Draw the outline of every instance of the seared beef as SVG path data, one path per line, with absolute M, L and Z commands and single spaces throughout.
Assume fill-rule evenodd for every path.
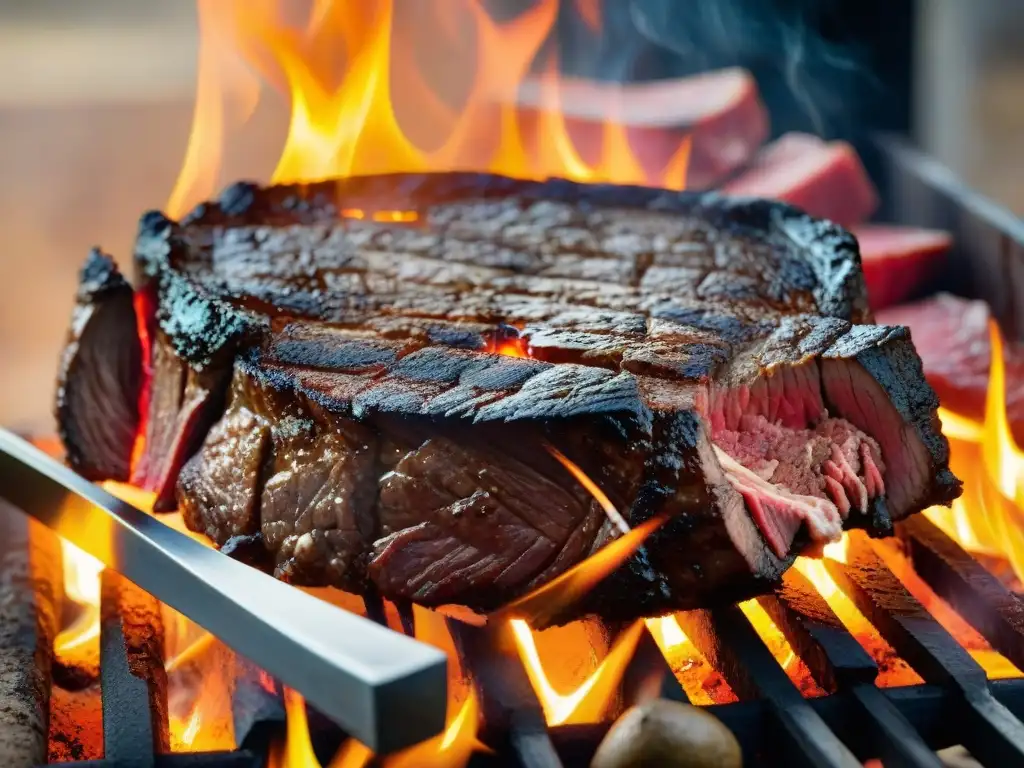
M 952 245 L 952 237 L 948 232 L 883 224 L 866 224 L 851 228 L 858 240 L 871 307 L 876 311 L 925 293 L 941 272 L 946 257 Z
M 543 584 L 603 546 L 619 530 L 548 447 L 569 458 L 605 492 L 631 526 L 660 515 L 667 519 L 620 570 L 557 621 L 591 611 L 622 619 L 745 597 L 767 587 L 812 540 L 834 537 L 844 524 L 887 534 L 893 520 L 958 494 L 935 416 L 936 403 L 904 328 L 871 326 L 854 238 L 783 204 L 636 188 L 521 181 L 468 174 L 358 178 L 300 188 L 237 185 L 178 224 L 153 213 L 144 218 L 137 251 L 142 290 L 154 298 L 156 347 L 145 466 L 151 486 L 165 487 L 201 432 L 206 440 L 180 471 L 177 493 L 187 524 L 218 542 L 263 540 L 279 577 L 299 583 L 375 589 L 390 598 L 491 610 Z M 211 430 L 194 427 L 211 419 L 226 396 L 226 409 Z
M 127 480 L 139 421 L 139 395 L 142 378 L 142 357 L 131 288 L 110 257 L 93 249 L 81 271 L 79 287 L 67 342 L 60 363 L 56 401 L 56 416 L 68 463 L 78 472 L 89 479 Z
M 878 205 L 877 193 L 855 149 L 845 142 L 825 142 L 814 135 L 790 133 L 765 146 L 748 169 L 723 187 L 723 191 L 728 195 L 764 197 L 788 202 L 814 216 L 825 218 L 847 227 L 862 223 L 874 212 Z
M 909 326 L 923 362 L 925 375 L 947 409 L 980 422 L 984 421 L 992 350 L 990 342 L 989 323 L 993 320 L 988 303 L 983 301 L 966 299 L 949 294 L 938 294 L 917 302 L 891 307 L 881 313 L 887 322 L 896 322 Z M 1007 339 L 1003 347 L 1006 382 L 1006 407 L 1011 428 L 1018 444 L 1024 444 L 1024 385 L 1024 344 Z

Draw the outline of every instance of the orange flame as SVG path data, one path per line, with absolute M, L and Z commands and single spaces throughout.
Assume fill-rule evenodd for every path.
M 663 517 L 655 517 L 632 529 L 605 493 L 582 469 L 554 447 L 545 443 L 545 447 L 597 501 L 610 521 L 621 534 L 589 557 L 527 595 L 518 599 L 499 611 L 499 615 L 525 618 L 536 623 L 545 623 L 556 615 L 558 610 L 576 601 L 610 575 L 641 547 L 646 539 L 666 521 Z
M 100 576 L 103 569 L 102 563 L 62 538 L 61 543 L 62 548 L 65 597 L 79 607 L 79 616 L 58 634 L 54 642 L 54 651 L 66 663 L 82 663 L 84 657 L 98 660 L 100 619 Z
M 874 627 L 834 580 L 821 560 L 799 557 L 794 565 L 811 583 L 832 609 L 841 622 L 873 658 L 881 669 L 875 683 L 884 687 L 920 684 L 922 680 L 878 633 Z M 845 561 L 847 545 L 845 540 L 832 549 L 826 548 L 826 556 L 833 555 L 841 562 Z
M 165 653 L 168 678 L 169 717 L 171 744 L 173 751 L 208 751 L 235 749 L 231 703 L 232 676 L 222 672 L 232 657 L 231 652 L 213 637 L 164 605 Z M 63 540 L 65 590 L 68 598 L 79 606 L 80 612 L 77 618 L 56 637 L 54 651 L 64 664 L 90 670 L 97 669 L 99 654 L 100 612 L 100 576 L 104 566 L 101 562 Z M 155 494 L 121 483 L 108 482 L 101 484 L 108 492 L 144 511 L 152 511 Z M 185 530 L 180 515 L 161 515 L 161 521 L 180 530 Z M 189 534 L 209 545 L 209 540 L 197 534 Z
M 591 674 L 569 694 L 562 694 L 555 690 L 546 673 L 535 640 L 534 633 L 525 621 L 514 619 L 511 623 L 518 651 L 532 685 L 543 708 L 548 726 L 600 722 L 606 714 L 612 698 L 617 692 L 619 682 L 635 650 L 644 627 L 642 622 L 638 621 L 619 637 L 614 646 L 595 671 Z
M 933 507 L 925 512 L 932 521 L 969 550 L 1006 559 L 1012 566 L 1019 580 L 1024 580 L 1024 453 L 1013 438 L 1006 407 L 1006 379 L 1003 339 L 996 324 L 990 321 L 991 361 L 984 419 L 982 423 L 956 413 L 939 408 L 943 431 L 950 440 L 952 470 L 964 481 L 964 493 L 949 508 Z
M 529 348 L 525 340 L 518 338 L 514 338 L 495 342 L 488 345 L 488 351 L 501 355 L 518 358 L 530 358 Z
M 473 752 L 479 745 L 476 739 L 477 724 L 479 713 L 475 696 L 470 694 L 450 721 L 445 731 L 436 737 L 385 758 L 381 762 L 383 768 L 446 768 L 465 765 Z M 272 743 L 267 768 L 321 768 L 311 742 L 304 699 L 296 692 L 286 689 L 285 700 L 287 722 L 285 739 Z M 374 757 L 373 751 L 352 738 L 345 742 L 332 759 L 327 768 L 366 768 Z
M 552 616 L 560 609 L 576 601 L 613 572 L 642 546 L 643 542 L 664 522 L 664 518 L 653 518 L 609 543 L 585 560 L 571 568 L 529 594 L 511 603 L 500 611 L 501 615 L 524 617 L 537 623 L 538 617 Z
M 351 175 L 448 170 L 486 171 L 522 178 L 561 176 L 580 181 L 654 184 L 680 190 L 684 187 L 689 148 L 687 141 L 654 172 L 645 171 L 629 143 L 625 126 L 612 115 L 606 116 L 599 156 L 593 163 L 583 160 L 561 114 L 559 84 L 552 57 L 542 81 L 544 96 L 539 111 L 523 112 L 516 105 L 517 91 L 550 41 L 559 6 L 558 0 L 539 0 L 513 19 L 497 21 L 486 12 L 483 0 L 425 0 L 406 13 L 396 14 L 394 0 L 317 0 L 303 19 L 287 18 L 284 0 L 199 0 L 200 43 L 197 100 L 185 162 L 167 207 L 176 217 L 217 191 L 225 140 L 254 113 L 262 82 L 284 93 L 290 104 L 288 132 L 272 180 L 276 182 L 304 182 Z M 602 23 L 597 2 L 576 0 L 583 19 L 595 30 Z

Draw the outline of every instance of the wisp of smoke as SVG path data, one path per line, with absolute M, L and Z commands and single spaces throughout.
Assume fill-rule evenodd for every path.
M 621 80 L 685 75 L 730 66 L 742 66 L 751 70 L 759 80 L 764 97 L 773 108 L 773 121 L 779 130 L 808 130 L 827 136 L 857 117 L 853 102 L 870 98 L 869 92 L 879 88 L 864 65 L 864 49 L 855 43 L 826 39 L 821 23 L 838 5 L 834 0 L 605 0 L 607 37 L 598 47 L 600 57 L 566 53 L 575 46 L 563 44 L 563 60 L 574 63 L 574 74 Z

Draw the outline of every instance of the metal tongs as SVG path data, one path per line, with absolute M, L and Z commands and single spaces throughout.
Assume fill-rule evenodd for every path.
M 445 726 L 447 686 L 446 657 L 442 651 L 327 603 L 226 556 L 173 529 L 86 480 L 23 439 L 0 428 L 0 496 L 215 635 L 226 644 L 296 691 L 351 735 L 379 754 L 395 751 L 440 734 Z

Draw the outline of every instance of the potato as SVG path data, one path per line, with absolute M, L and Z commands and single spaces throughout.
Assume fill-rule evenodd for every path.
M 612 727 L 600 745 L 591 764 L 592 768 L 742 768 L 741 748 L 733 735 L 723 723 L 701 708 L 658 698 L 627 710 Z

